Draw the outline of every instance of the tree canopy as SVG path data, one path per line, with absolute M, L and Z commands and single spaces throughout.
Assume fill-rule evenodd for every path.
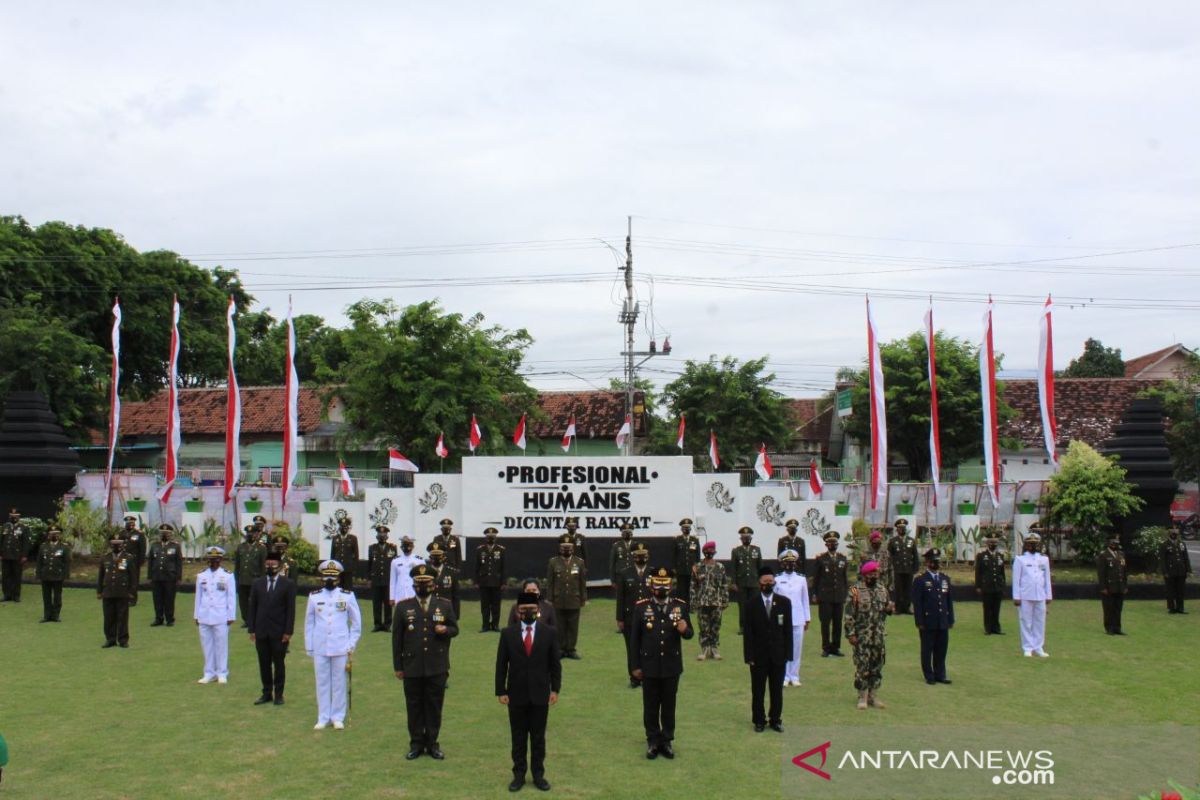
M 909 467 L 911 480 L 921 480 L 929 475 L 931 463 L 929 448 L 930 408 L 930 387 L 927 375 L 927 348 L 924 331 L 917 331 L 904 338 L 880 344 L 880 356 L 884 375 L 889 453 L 902 454 Z M 939 436 L 943 469 L 954 466 L 982 452 L 982 414 L 978 346 L 939 331 L 935 334 L 939 411 Z M 856 372 L 839 374 L 853 382 L 851 415 L 843 419 L 844 430 L 860 442 L 870 442 L 869 382 L 865 366 Z M 1003 383 L 997 382 L 997 404 L 999 423 L 1017 413 L 1003 401 Z
M 1086 340 L 1082 354 L 1070 362 L 1067 368 L 1061 373 L 1064 378 L 1125 377 L 1125 365 L 1119 348 L 1107 348 L 1098 340 L 1090 338 Z
M 1162 399 L 1165 415 L 1171 421 L 1166 434 L 1176 477 L 1179 481 L 1200 482 L 1200 416 L 1197 412 L 1200 407 L 1200 358 L 1190 354 L 1183 367 L 1177 371 L 1177 378 L 1147 392 Z

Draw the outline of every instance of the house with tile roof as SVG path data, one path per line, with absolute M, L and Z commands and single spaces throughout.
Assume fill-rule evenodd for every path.
M 1177 379 L 1179 370 L 1198 357 L 1196 353 L 1179 344 L 1171 346 L 1140 356 L 1125 361 L 1125 378 L 1163 380 Z

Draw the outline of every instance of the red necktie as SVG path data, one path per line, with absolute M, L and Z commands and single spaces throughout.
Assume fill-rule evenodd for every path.
M 524 645 L 525 653 L 527 657 L 531 656 L 533 643 L 532 626 L 527 626 L 524 635 Z

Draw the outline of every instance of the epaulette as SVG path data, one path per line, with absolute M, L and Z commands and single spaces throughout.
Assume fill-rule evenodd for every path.
M 650 598 L 645 598 L 637 601 L 636 601 L 635 605 L 641 605 L 646 604 L 650 602 Z
M 340 592 L 348 594 L 353 594 L 352 590 L 347 590 L 343 588 L 339 590 L 341 591 Z
M 688 605 L 688 601 L 681 598 L 672 597 L 669 601 L 683 605 Z
M 311 592 L 310 591 L 310 596 L 314 596 L 320 594 L 322 590 L 318 589 Z

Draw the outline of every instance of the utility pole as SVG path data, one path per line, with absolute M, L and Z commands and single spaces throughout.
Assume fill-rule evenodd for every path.
M 634 346 L 634 337 L 636 324 L 640 311 L 640 304 L 634 300 L 633 289 L 632 220 L 630 215 L 627 219 L 626 261 L 623 267 L 626 296 L 618 320 L 625 329 L 625 349 L 621 354 L 625 359 L 624 369 L 626 390 L 625 411 L 626 418 L 630 419 L 630 434 L 623 445 L 622 454 L 628 457 L 633 451 L 633 431 L 632 416 L 634 412 L 634 396 L 637 368 L 652 357 L 670 352 L 669 345 L 664 344 L 664 350 L 660 353 L 652 340 L 650 351 L 635 351 Z

